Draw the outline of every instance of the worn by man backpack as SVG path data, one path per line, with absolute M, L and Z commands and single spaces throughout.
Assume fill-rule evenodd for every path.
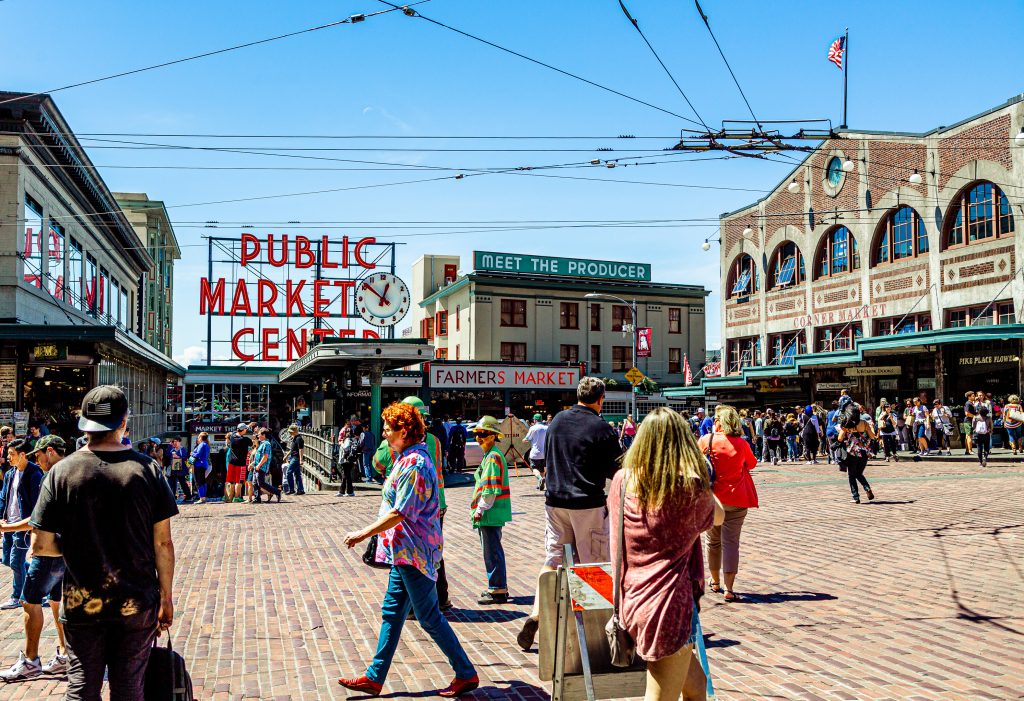
M 149 701 L 194 701 L 192 682 L 183 658 L 173 650 L 169 633 L 166 647 L 158 646 L 155 639 L 146 669 L 144 684 L 144 700 Z

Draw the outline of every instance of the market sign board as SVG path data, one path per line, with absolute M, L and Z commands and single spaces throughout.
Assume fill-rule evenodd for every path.
M 859 366 L 857 367 L 849 367 L 845 369 L 844 374 L 848 377 L 888 376 L 898 376 L 902 374 L 902 366 L 887 366 L 863 367 Z
M 506 272 L 524 274 L 537 274 L 570 277 L 623 280 L 635 282 L 651 282 L 651 264 L 593 260 L 578 258 L 564 258 L 529 254 L 474 251 L 474 267 L 475 271 Z
M 575 390 L 582 376 L 581 366 L 549 366 L 527 365 L 485 365 L 430 363 L 428 376 L 430 389 L 464 389 L 521 390 Z

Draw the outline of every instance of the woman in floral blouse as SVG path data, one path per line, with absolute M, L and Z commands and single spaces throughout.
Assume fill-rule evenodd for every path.
M 388 587 L 382 606 L 382 621 L 376 653 L 365 674 L 357 678 L 340 678 L 339 685 L 375 696 L 380 694 L 394 655 L 403 626 L 411 609 L 422 627 L 446 655 L 455 672 L 455 678 L 448 687 L 438 692 L 441 697 L 455 697 L 479 687 L 479 678 L 454 632 L 440 612 L 436 587 L 437 572 L 442 550 L 442 539 L 439 515 L 439 486 L 437 472 L 424 444 L 426 427 L 420 414 L 411 405 L 395 403 L 385 409 L 383 435 L 396 457 L 382 491 L 382 502 L 377 520 L 366 528 L 346 534 L 344 542 L 350 548 L 374 535 L 379 535 L 376 559 L 391 565 Z

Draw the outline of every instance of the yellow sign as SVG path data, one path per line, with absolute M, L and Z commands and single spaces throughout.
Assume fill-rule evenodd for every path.
M 629 380 L 634 387 L 638 385 L 646 379 L 645 375 L 635 367 L 634 367 L 625 373 L 626 380 Z

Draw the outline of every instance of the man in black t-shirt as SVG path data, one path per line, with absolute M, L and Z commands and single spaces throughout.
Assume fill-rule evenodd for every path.
M 305 494 L 301 468 L 304 457 L 304 440 L 299 432 L 299 428 L 295 423 L 289 427 L 290 445 L 287 460 L 287 468 L 286 475 L 287 485 L 286 494 L 292 494 L 301 495 Z
M 240 423 L 236 431 L 228 436 L 228 441 L 227 471 L 225 483 L 224 502 L 241 502 L 247 477 L 249 451 L 253 448 L 253 442 L 248 435 L 249 429 L 248 424 Z
M 84 396 L 79 428 L 89 436 L 89 445 L 62 460 L 48 474 L 29 524 L 35 529 L 34 554 L 55 557 L 63 554 L 66 563 L 63 613 L 70 665 L 66 699 L 98 699 L 106 670 L 112 698 L 142 699 L 144 675 L 154 637 L 173 623 L 174 550 L 169 519 L 178 513 L 174 498 L 158 463 L 120 443 L 128 415 L 128 402 L 123 392 L 115 386 L 98 386 Z

